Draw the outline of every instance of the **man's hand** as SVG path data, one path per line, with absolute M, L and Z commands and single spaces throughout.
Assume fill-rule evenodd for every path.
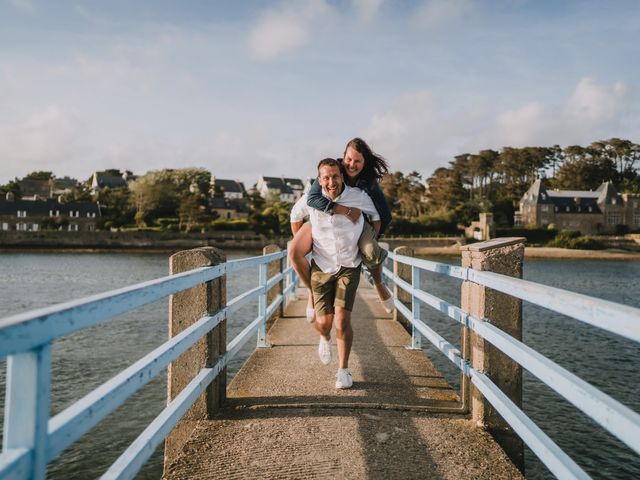
M 357 222 L 361 214 L 361 210 L 357 208 L 353 207 L 346 207 L 337 203 L 334 209 L 334 214 L 341 214 L 345 216 L 354 223 Z

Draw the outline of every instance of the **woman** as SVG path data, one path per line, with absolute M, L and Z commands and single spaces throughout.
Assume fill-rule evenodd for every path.
M 391 212 L 378 182 L 388 171 L 388 165 L 382 157 L 374 153 L 364 140 L 355 137 L 347 145 L 341 162 L 345 175 L 345 183 L 350 186 L 360 188 L 369 194 L 381 218 L 380 232 L 376 232 L 369 222 L 365 222 L 363 230 L 358 243 L 364 264 L 370 272 L 377 292 L 387 313 L 393 312 L 393 298 L 382 280 L 382 264 L 388 253 L 378 245 L 377 239 L 388 226 L 391 220 Z M 306 316 L 309 323 L 314 321 L 313 299 L 310 284 L 310 266 L 305 257 L 312 249 L 311 227 L 306 223 L 295 235 L 290 245 L 289 257 L 300 279 L 309 292 Z M 359 209 L 347 208 L 324 197 L 318 182 L 314 182 L 308 194 L 307 204 L 311 207 L 333 215 L 338 214 L 344 215 L 354 222 L 358 220 L 361 213 Z

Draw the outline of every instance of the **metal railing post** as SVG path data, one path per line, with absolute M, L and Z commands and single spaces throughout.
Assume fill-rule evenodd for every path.
M 47 467 L 46 451 L 47 447 L 47 433 L 50 405 L 51 373 L 51 345 L 47 344 L 35 350 L 8 356 L 7 363 L 6 398 L 4 426 L 3 451 L 26 448 L 33 451 L 30 464 L 30 472 L 27 477 L 34 479 L 45 479 Z
M 257 348 L 267 348 L 271 346 L 267 343 L 266 333 L 266 329 L 267 317 L 266 319 L 267 295 L 266 287 L 267 281 L 267 270 L 268 266 L 266 262 L 259 265 L 259 286 L 264 288 L 263 289 L 259 296 L 258 307 L 258 314 L 262 319 L 257 334 Z
M 416 327 L 412 324 L 412 339 L 410 349 L 421 350 L 422 346 L 422 337 Z M 416 266 L 412 266 L 412 288 L 420 290 L 420 268 Z M 412 315 L 414 320 L 420 320 L 420 303 L 416 296 L 412 294 Z

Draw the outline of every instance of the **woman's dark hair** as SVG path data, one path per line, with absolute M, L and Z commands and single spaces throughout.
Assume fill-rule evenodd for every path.
M 347 149 L 350 147 L 359 152 L 364 158 L 364 167 L 358 177 L 366 181 L 367 183 L 372 184 L 381 179 L 384 175 L 388 173 L 388 164 L 384 158 L 373 151 L 363 139 L 356 137 L 348 142 L 345 148 L 344 155 L 346 156 Z

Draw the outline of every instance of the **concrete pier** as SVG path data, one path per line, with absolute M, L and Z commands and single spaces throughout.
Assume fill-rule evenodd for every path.
M 412 339 L 404 328 L 382 309 L 372 288 L 362 280 L 353 314 L 354 342 L 350 363 L 354 384 L 350 390 L 336 390 L 334 386 L 337 367 L 337 351 L 333 340 L 331 365 L 321 365 L 317 355 L 318 335 L 304 317 L 305 298 L 290 303 L 282 318 L 277 319 L 267 335 L 272 348 L 257 349 L 228 386 L 226 404 L 212 418 L 200 420 L 179 454 L 165 469 L 164 479 L 251 478 L 361 478 L 516 479 L 522 476 L 493 438 L 461 410 L 461 403 L 456 393 L 421 351 L 406 349 Z

